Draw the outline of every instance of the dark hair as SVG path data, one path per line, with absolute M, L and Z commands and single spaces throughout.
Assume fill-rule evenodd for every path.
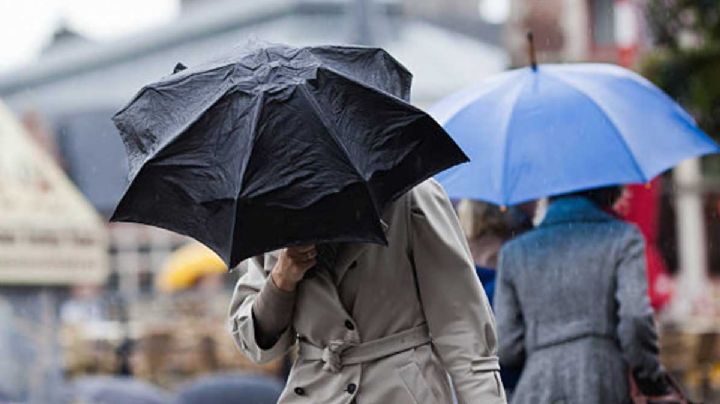
M 583 197 L 594 203 L 602 209 L 611 209 L 619 199 L 623 191 L 623 186 L 616 185 L 618 186 L 611 186 L 598 188 L 570 193 L 554 196 L 549 199 L 552 201 L 563 198 L 574 197 Z
M 509 212 L 496 205 L 484 202 L 468 200 L 461 201 L 458 206 L 457 211 L 463 231 L 468 239 L 477 239 L 487 234 L 493 235 L 505 240 L 510 238 L 512 234 L 512 229 L 510 225 L 510 221 Z

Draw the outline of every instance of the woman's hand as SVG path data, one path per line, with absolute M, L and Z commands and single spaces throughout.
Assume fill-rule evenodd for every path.
M 290 247 L 285 249 L 280 253 L 279 258 L 271 273 L 272 279 L 276 286 L 280 289 L 289 292 L 294 291 L 297 285 L 303 278 L 307 270 L 315 266 L 317 253 L 314 245 Z

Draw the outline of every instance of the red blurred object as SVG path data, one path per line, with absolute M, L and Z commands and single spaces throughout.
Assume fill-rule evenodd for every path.
M 659 178 L 655 178 L 650 183 L 642 185 L 631 185 L 626 187 L 627 191 L 616 208 L 617 212 L 622 219 L 638 226 L 646 241 L 646 255 L 648 286 L 648 292 L 651 304 L 656 312 L 661 310 L 670 300 L 672 296 L 672 282 L 666 265 L 657 247 L 658 230 L 661 183 Z M 618 63 L 623 66 L 631 68 L 637 56 L 639 48 L 640 37 L 638 21 L 638 11 L 634 3 L 628 0 L 615 0 L 616 36 L 616 45 L 618 53 Z
M 657 311 L 661 310 L 671 299 L 670 277 L 665 263 L 656 245 L 658 232 L 659 208 L 661 185 L 660 181 L 658 177 L 646 185 L 635 185 L 627 186 L 627 191 L 617 207 L 617 212 L 622 219 L 638 226 L 646 241 L 646 255 L 649 297 L 653 308 Z

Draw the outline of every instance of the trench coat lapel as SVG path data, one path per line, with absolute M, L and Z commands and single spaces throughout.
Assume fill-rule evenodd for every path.
M 366 243 L 352 243 L 344 246 L 341 249 L 338 256 L 335 268 L 336 272 L 335 281 L 335 285 L 339 286 L 348 270 L 356 260 L 370 245 Z M 388 231 L 390 227 L 389 218 L 384 217 L 381 221 L 381 225 L 386 237 L 388 236 Z
M 322 293 L 327 293 L 332 295 L 332 301 L 336 308 L 342 312 L 344 317 L 350 318 L 351 316 L 342 303 L 334 278 L 328 271 L 323 269 L 315 271 L 312 277 L 308 281 L 322 285 L 318 290 Z

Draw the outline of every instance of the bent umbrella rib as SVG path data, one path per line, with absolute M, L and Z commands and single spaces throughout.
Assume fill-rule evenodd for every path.
M 363 176 L 358 168 L 350 158 L 350 154 L 345 145 L 340 140 L 334 130 L 334 129 L 326 119 L 317 102 L 304 85 L 297 86 L 307 101 L 308 101 L 316 115 L 328 133 L 332 138 L 334 142 L 343 152 L 349 165 L 350 165 L 361 180 L 366 181 L 365 177 Z
M 144 155 L 143 159 L 138 163 L 136 168 L 130 167 L 129 182 L 139 173 L 141 167 L 145 165 L 161 152 L 179 137 L 201 118 L 208 109 L 212 108 L 227 92 L 228 88 L 221 87 L 203 99 L 199 104 L 204 104 L 205 106 L 202 111 L 196 114 L 186 121 L 170 135 L 164 137 L 153 151 Z M 140 98 L 140 93 L 133 101 L 113 116 L 113 120 L 121 132 L 125 132 L 120 128 L 123 124 L 118 121 L 120 115 L 133 105 L 136 99 Z M 142 91 L 150 91 L 158 95 L 162 95 L 161 91 L 153 87 L 148 87 Z M 161 104 L 160 107 L 169 114 Z M 123 142 L 125 142 L 124 135 Z
M 240 178 L 240 184 L 238 184 L 238 194 L 235 200 L 239 199 L 241 193 L 244 187 L 246 171 L 252 155 L 257 139 L 257 128 L 264 109 L 264 102 L 265 94 L 264 92 L 260 92 L 256 99 L 257 99 L 257 103 L 254 109 L 255 109 L 252 121 L 252 125 L 249 132 L 250 134 L 249 149 L 245 155 L 246 156 L 241 165 L 240 170 L 241 177 Z
M 251 158 L 257 139 L 257 127 L 264 108 L 264 92 L 260 92 L 257 98 L 257 103 L 255 107 L 250 134 L 249 149 L 245 155 L 246 156 L 241 165 L 240 170 L 240 182 L 238 186 L 237 194 L 234 199 L 232 223 L 232 227 L 229 241 L 230 245 L 228 251 L 230 251 L 230 263 L 234 258 L 235 252 L 233 248 L 235 237 L 237 230 L 237 215 L 239 199 L 244 186 L 246 170 Z

